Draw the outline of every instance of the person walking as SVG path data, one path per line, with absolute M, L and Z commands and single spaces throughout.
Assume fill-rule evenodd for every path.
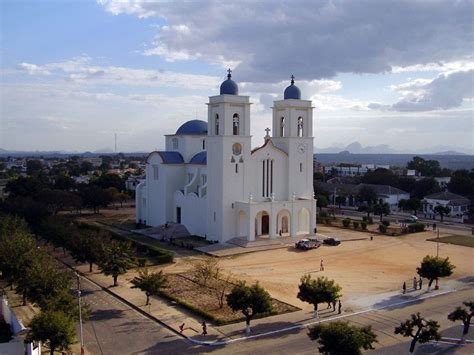
M 406 292 L 406 282 L 404 282 L 402 287 L 403 293 L 404 295 Z
M 332 304 L 333 308 L 333 312 L 337 311 L 336 310 L 337 300 L 333 300 Z
M 338 314 L 341 314 L 342 306 L 341 300 L 339 300 L 338 303 Z
M 207 326 L 205 321 L 203 321 L 202 324 L 202 335 L 205 335 L 203 336 L 207 335 Z
M 422 287 L 422 279 L 420 276 L 419 283 L 419 288 L 421 291 Z
M 320 271 L 324 271 L 324 263 L 322 259 L 321 258 L 320 265 Z
M 184 331 L 185 323 L 184 322 L 179 326 L 180 332 L 181 333 Z
M 416 275 L 413 279 L 413 286 L 414 290 L 417 290 L 418 283 L 416 277 Z

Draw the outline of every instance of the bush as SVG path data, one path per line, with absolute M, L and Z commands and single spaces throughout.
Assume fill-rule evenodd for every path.
M 350 218 L 346 218 L 342 220 L 342 223 L 345 228 L 348 228 L 350 226 L 351 220 Z
M 354 229 L 358 229 L 359 225 L 359 222 L 358 221 L 354 221 L 352 222 L 353 226 Z
M 327 217 L 325 220 L 325 224 L 330 225 L 331 225 L 332 221 L 331 222 L 331 218 Z
M 378 228 L 381 233 L 386 233 L 387 229 L 387 226 L 383 225 L 385 224 L 380 224 Z
M 326 211 L 322 211 L 319 213 L 320 217 L 327 217 L 328 215 Z
M 158 264 L 163 264 L 173 262 L 174 258 L 174 253 L 154 246 L 148 246 L 149 251 L 149 255 L 155 259 Z
M 138 258 L 137 261 L 138 266 L 141 267 L 145 267 L 146 265 L 146 258 Z
M 425 229 L 425 224 L 417 222 L 408 225 L 408 232 L 411 233 L 423 232 Z
M 367 222 L 366 221 L 362 221 L 361 224 L 361 228 L 362 230 L 366 230 L 367 228 Z
M 372 217 L 368 217 L 367 222 L 369 224 L 373 224 L 373 218 Z
M 387 220 L 383 220 L 381 223 L 385 226 L 388 227 L 390 224 L 391 223 Z

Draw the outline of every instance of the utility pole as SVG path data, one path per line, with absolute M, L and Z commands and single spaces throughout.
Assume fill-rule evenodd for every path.
M 114 133 L 115 143 L 115 153 L 117 153 L 117 133 Z
M 437 227 L 437 255 L 437 259 L 439 256 L 439 227 Z M 435 290 L 438 290 L 439 289 L 438 280 L 437 278 L 435 281 Z
M 84 355 L 84 349 L 83 332 L 82 319 L 81 300 L 81 293 L 80 276 L 76 270 L 77 286 L 77 290 L 78 302 L 79 312 L 80 332 L 80 341 L 81 351 L 81 355 Z

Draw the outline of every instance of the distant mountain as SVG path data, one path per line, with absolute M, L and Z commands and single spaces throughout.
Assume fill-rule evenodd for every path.
M 388 144 L 383 144 L 372 146 L 362 146 L 362 144 L 356 141 L 351 143 L 346 146 L 334 146 L 323 148 L 315 147 L 315 152 L 318 154 L 331 154 L 335 153 L 346 154 L 422 154 L 445 155 L 466 155 L 466 153 L 459 152 L 451 147 L 443 146 L 437 146 L 416 151 L 410 150 L 399 150 L 391 148 Z
M 433 155 L 468 155 L 464 153 L 451 150 L 446 151 L 433 153 Z

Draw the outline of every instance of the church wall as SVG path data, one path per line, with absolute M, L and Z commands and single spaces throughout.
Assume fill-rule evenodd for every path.
M 174 202 L 174 195 L 175 191 L 184 189 L 185 182 L 186 177 L 185 170 L 185 165 L 171 164 L 163 164 L 164 169 L 165 173 L 164 184 L 164 190 L 161 196 L 166 196 L 163 200 L 167 204 L 164 213 L 164 217 L 165 219 L 163 223 L 170 222 L 176 222 L 176 206 Z
M 202 222 L 206 220 L 207 214 L 207 198 L 199 198 L 195 193 L 191 193 L 185 196 L 181 193 L 177 192 L 174 197 L 175 205 L 181 207 L 181 223 L 186 227 L 190 234 L 195 235 L 201 236 L 205 236 L 207 233 L 206 223 Z
M 165 223 L 165 211 L 166 201 L 160 196 L 164 196 L 165 190 L 164 180 L 165 174 L 161 158 L 156 152 L 148 158 L 146 166 L 146 213 L 143 215 L 147 225 L 156 226 Z M 157 179 L 155 179 L 155 174 L 156 170 L 158 174 Z
M 196 154 L 207 149 L 203 148 L 203 140 L 206 140 L 207 135 L 167 135 L 166 138 L 166 144 L 165 142 L 166 151 L 177 151 L 181 153 L 185 162 L 189 162 L 192 157 Z M 178 147 L 176 149 L 172 140 L 177 140 Z

